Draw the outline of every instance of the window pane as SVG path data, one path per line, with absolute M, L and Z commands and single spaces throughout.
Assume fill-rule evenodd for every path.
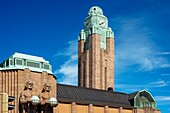
M 22 60 L 18 60 L 17 58 L 16 63 L 18 65 L 22 65 Z
M 13 65 L 13 60 L 10 60 L 10 65 Z
M 44 69 L 48 69 L 49 71 L 49 65 L 45 64 L 44 65 Z
M 39 68 L 40 66 L 40 64 L 38 63 L 27 61 L 27 66 Z
M 10 66 L 9 65 L 9 60 L 7 60 L 6 63 L 6 67 Z

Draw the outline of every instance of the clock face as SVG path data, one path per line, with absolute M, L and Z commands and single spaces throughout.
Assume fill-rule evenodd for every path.
M 90 26 L 90 20 L 88 20 L 84 22 L 84 25 L 86 28 Z
M 97 24 L 103 28 L 106 28 L 107 23 L 106 19 L 101 18 L 100 20 L 99 18 L 99 23 Z

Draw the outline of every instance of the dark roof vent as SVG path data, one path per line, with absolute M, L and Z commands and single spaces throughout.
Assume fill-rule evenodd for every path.
M 113 87 L 108 87 L 108 91 L 113 91 Z

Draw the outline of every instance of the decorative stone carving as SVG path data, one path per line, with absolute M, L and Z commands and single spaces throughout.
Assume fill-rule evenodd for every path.
M 50 89 L 51 91 L 51 86 L 48 82 L 47 84 L 45 84 L 41 94 L 40 95 L 40 103 L 41 105 L 50 104 L 49 101 L 50 97 L 51 99 L 51 94 Z
M 20 113 L 36 113 L 36 107 L 37 109 L 36 105 L 40 102 L 39 101 L 38 95 L 37 97 L 34 91 L 33 93 L 33 90 L 34 86 L 32 81 L 27 81 L 25 86 L 24 91 L 21 92 L 20 99 L 20 105 L 21 103 L 20 109 Z
M 53 107 L 57 105 L 57 101 L 53 96 L 52 98 L 51 91 L 51 85 L 48 83 L 47 82 L 44 86 L 44 87 L 41 94 L 40 95 L 40 101 L 41 107 L 41 111 L 43 111 L 43 113 L 53 113 Z
M 33 85 L 32 81 L 27 81 L 29 82 L 26 82 L 25 88 L 23 92 L 21 93 L 20 100 L 21 103 L 30 103 L 31 102 L 31 98 L 33 95 L 32 94 L 32 90 L 34 86 Z

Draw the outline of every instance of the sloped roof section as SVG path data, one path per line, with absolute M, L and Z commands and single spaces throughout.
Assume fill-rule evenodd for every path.
M 57 84 L 57 97 L 59 102 L 74 102 L 82 104 L 91 104 L 100 106 L 104 106 L 107 105 L 111 107 L 120 107 L 129 108 L 133 108 L 133 106 L 131 106 L 129 99 L 129 95 L 124 93 L 109 91 L 95 89 L 79 87 L 78 86 L 74 86 L 59 84 Z

